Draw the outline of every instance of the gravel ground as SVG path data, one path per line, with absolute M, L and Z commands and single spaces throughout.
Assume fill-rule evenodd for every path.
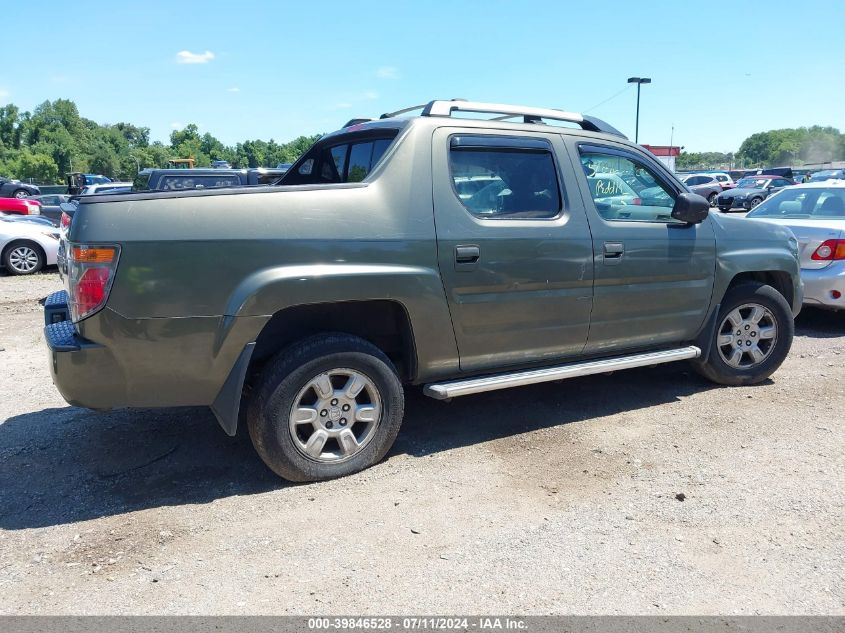
M 845 315 L 808 310 L 799 317 L 794 349 L 782 368 L 763 386 L 718 389 L 678 364 L 461 398 L 448 405 L 409 391 L 405 426 L 387 460 L 368 471 L 338 481 L 291 486 L 270 475 L 244 437 L 228 438 L 205 409 L 137 410 L 97 413 L 67 406 L 50 382 L 37 299 L 60 287 L 57 274 L 49 273 L 29 278 L 0 277 L 0 543 L 0 614 L 394 614 L 398 613 L 641 614 L 845 614 L 845 429 Z

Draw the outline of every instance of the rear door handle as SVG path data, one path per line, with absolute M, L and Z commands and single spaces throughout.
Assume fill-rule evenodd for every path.
M 617 264 L 621 261 L 624 254 L 624 244 L 621 242 L 605 242 L 603 248 L 604 262 L 609 265 L 612 264 Z
M 480 248 L 476 245 L 459 245 L 455 247 L 455 264 L 456 270 L 464 270 L 474 268 L 480 258 Z

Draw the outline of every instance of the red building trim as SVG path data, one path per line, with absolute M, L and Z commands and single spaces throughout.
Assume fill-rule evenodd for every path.
M 648 150 L 656 156 L 661 157 L 669 157 L 673 156 L 676 157 L 680 155 L 681 151 L 681 147 L 677 146 L 655 146 L 643 144 L 641 146 Z

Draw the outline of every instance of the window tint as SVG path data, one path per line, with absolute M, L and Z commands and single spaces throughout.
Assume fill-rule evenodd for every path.
M 652 222 L 676 222 L 670 217 L 676 195 L 669 186 L 663 183 L 653 169 L 635 159 L 613 154 L 582 150 L 581 159 L 590 191 L 597 211 L 605 220 Z
M 373 142 L 355 144 L 351 146 L 348 170 L 346 180 L 349 182 L 362 182 L 370 171 L 373 148 Z
M 363 181 L 379 162 L 399 130 L 380 130 L 378 134 L 390 136 L 375 139 L 371 132 L 364 138 L 359 137 L 342 141 L 335 140 L 333 144 L 326 143 L 312 148 L 300 162 L 295 170 L 288 171 L 277 184 L 287 185 L 300 184 L 324 184 Z
M 686 179 L 685 182 L 688 186 L 696 185 L 704 183 L 706 179 L 700 176 L 693 176 Z
M 784 187 L 789 186 L 793 183 L 790 183 L 788 180 L 782 179 L 775 179 L 772 185 L 776 187 Z
M 452 146 L 450 150 L 450 168 L 455 190 L 462 204 L 475 216 L 490 219 L 531 219 L 556 217 L 561 209 L 561 194 L 551 150 L 529 149 L 489 146 L 484 147 Z

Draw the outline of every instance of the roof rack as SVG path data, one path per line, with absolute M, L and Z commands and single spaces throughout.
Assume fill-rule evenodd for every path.
M 569 112 L 556 109 L 469 101 L 457 99 L 455 100 L 434 100 L 424 106 L 421 115 L 449 117 L 454 111 L 482 113 L 500 114 L 495 120 L 503 120 L 515 117 L 522 117 L 525 123 L 542 123 L 542 119 L 559 120 L 578 124 L 583 130 L 605 133 L 628 138 L 612 126 L 598 118 L 583 115 L 579 113 Z M 415 106 L 395 113 L 401 113 L 421 107 Z

